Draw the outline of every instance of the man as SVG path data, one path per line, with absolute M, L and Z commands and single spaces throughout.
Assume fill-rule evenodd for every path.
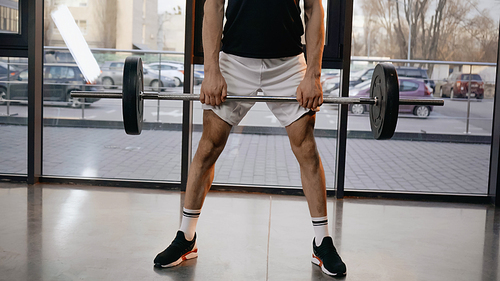
M 298 103 L 268 103 L 268 107 L 286 129 L 292 149 L 300 165 L 302 186 L 307 200 L 315 234 L 313 241 L 313 263 L 319 265 L 324 273 L 334 276 L 346 274 L 346 267 L 337 252 L 329 235 L 326 204 L 326 191 L 324 171 L 313 134 L 315 119 L 315 112 L 323 101 L 320 81 L 322 56 L 324 41 L 323 8 L 320 0 L 304 0 L 305 20 L 305 37 L 307 48 L 307 65 L 305 62 L 301 40 L 304 29 L 300 15 L 299 0 L 229 0 L 226 12 L 227 21 L 223 31 L 224 7 L 225 0 L 206 0 L 204 10 L 203 35 L 205 77 L 201 87 L 200 100 L 203 105 L 203 133 L 189 171 L 181 227 L 171 245 L 154 259 L 155 267 L 169 267 L 177 265 L 185 260 L 197 257 L 196 235 L 195 231 L 197 222 L 203 203 L 214 177 L 214 165 L 225 145 L 232 126 L 237 125 L 254 104 L 246 102 L 225 101 L 227 95 L 256 95 L 258 91 L 270 96 L 296 96 Z

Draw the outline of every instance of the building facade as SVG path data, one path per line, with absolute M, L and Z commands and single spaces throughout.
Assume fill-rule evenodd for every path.
M 0 32 L 5 33 L 19 33 L 19 4 L 18 0 L 0 0 Z
M 53 22 L 50 15 L 59 5 L 67 5 L 88 44 L 92 48 L 140 49 L 156 49 L 157 44 L 158 16 L 157 0 L 47 0 L 45 7 L 45 46 L 65 46 L 64 42 Z

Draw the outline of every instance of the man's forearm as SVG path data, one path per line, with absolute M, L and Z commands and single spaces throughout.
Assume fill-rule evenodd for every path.
M 305 20 L 306 24 L 305 31 L 307 59 L 307 67 L 306 76 L 320 77 L 321 72 L 321 66 L 324 44 L 324 21 L 323 23 L 324 12 L 320 0 L 305 0 Z
M 222 36 L 222 29 L 224 13 L 224 0 L 206 0 L 204 7 L 204 14 L 202 35 L 204 55 L 204 66 L 206 73 L 215 70 L 219 70 L 219 54 Z

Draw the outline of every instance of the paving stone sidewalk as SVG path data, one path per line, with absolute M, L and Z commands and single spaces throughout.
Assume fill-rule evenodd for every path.
M 475 194 L 485 194 L 487 189 L 490 145 L 454 143 L 400 141 L 393 140 L 381 141 L 366 139 L 348 139 L 346 167 L 346 189 Z M 43 174 L 54 176 L 165 181 L 180 181 L 181 141 L 181 131 L 145 131 L 139 136 L 127 136 L 123 130 L 86 128 L 44 127 L 44 139 Z M 287 137 L 282 135 L 257 135 L 233 133 L 216 165 L 215 183 L 228 184 L 261 185 L 291 187 L 300 188 L 300 176 L 299 167 L 292 152 Z M 27 126 L 0 126 L 0 173 L 26 174 L 26 154 Z M 317 141 L 326 174 L 327 188 L 333 188 L 335 165 L 336 139 L 319 137 Z M 193 154 L 197 146 L 201 133 L 195 132 L 193 136 Z

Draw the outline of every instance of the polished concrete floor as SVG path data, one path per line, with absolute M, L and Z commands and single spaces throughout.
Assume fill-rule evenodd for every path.
M 29 186 L 24 184 L 0 183 L 0 280 L 328 280 L 332 280 L 310 262 L 313 232 L 304 197 L 292 196 L 212 192 L 208 195 L 198 225 L 199 257 L 170 269 L 155 269 L 151 263 L 156 254 L 164 249 L 173 238 L 179 225 L 183 194 L 174 191 L 44 184 Z M 499 244 L 500 210 L 487 205 L 478 205 L 347 198 L 343 200 L 329 199 L 328 204 L 331 233 L 348 269 L 348 275 L 342 280 L 482 280 L 499 280 Z

